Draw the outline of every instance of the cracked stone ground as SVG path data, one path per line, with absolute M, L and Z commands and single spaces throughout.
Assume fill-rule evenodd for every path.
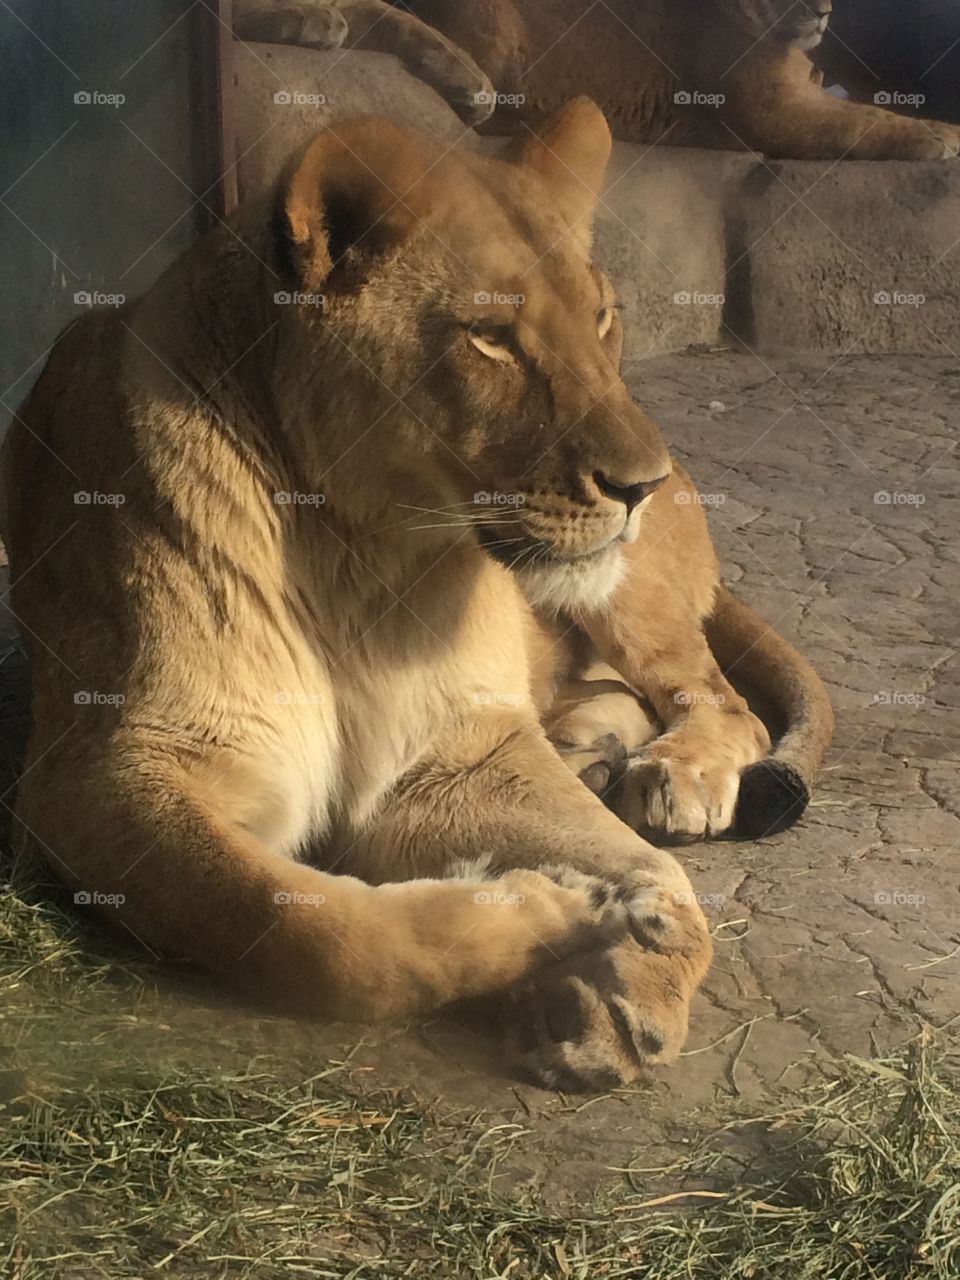
M 359 1088 L 396 1087 L 445 1109 L 488 1110 L 491 1124 L 518 1123 L 530 1132 L 514 1149 L 512 1172 L 543 1187 L 548 1200 L 574 1199 L 640 1152 L 654 1166 L 691 1127 L 711 1126 L 732 1097 L 755 1114 L 845 1053 L 869 1056 L 914 1035 L 920 1020 L 945 1028 L 960 1017 L 960 799 L 957 631 L 960 562 L 957 444 L 960 359 L 814 356 L 761 360 L 720 351 L 666 357 L 635 366 L 628 379 L 704 492 L 727 580 L 813 659 L 832 691 L 838 715 L 837 735 L 810 811 L 797 828 L 759 843 L 719 842 L 680 850 L 716 928 L 717 960 L 694 1006 L 690 1040 L 679 1065 L 640 1088 L 585 1103 L 515 1085 L 493 1072 L 473 1037 L 442 1023 L 364 1033 L 279 1023 L 214 1005 L 206 993 L 164 997 L 163 1026 L 184 1045 L 241 1039 L 251 1052 L 286 1049 L 294 1061 L 352 1057 L 350 1069 Z

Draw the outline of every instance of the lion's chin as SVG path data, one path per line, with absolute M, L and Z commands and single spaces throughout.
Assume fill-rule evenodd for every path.
M 800 22 L 787 36 L 787 43 L 792 47 L 808 53 L 816 49 L 822 42 L 826 33 L 826 26 L 820 24 L 814 20 Z
M 625 567 L 619 546 L 614 543 L 593 554 L 570 560 L 551 559 L 512 570 L 526 598 L 533 607 L 558 612 L 578 613 L 597 609 L 609 600 L 622 578 Z
M 809 53 L 817 49 L 823 40 L 824 33 L 819 31 L 814 31 L 808 34 L 802 34 L 793 42 L 793 46 L 803 52 Z

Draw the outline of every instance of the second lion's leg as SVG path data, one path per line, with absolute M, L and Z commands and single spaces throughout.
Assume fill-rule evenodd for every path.
M 464 49 L 417 17 L 378 0 L 340 0 L 340 6 L 348 26 L 345 48 L 394 54 L 411 72 L 441 94 L 466 124 L 477 125 L 492 115 L 495 105 L 494 88 L 487 74 Z
M 739 142 L 773 157 L 801 159 L 938 159 L 955 157 L 960 151 L 960 128 L 954 125 L 902 116 L 881 107 L 842 100 L 826 93 L 811 75 L 809 59 L 798 50 L 783 50 L 773 56 L 765 46 L 760 46 L 737 67 L 735 76 L 730 76 L 722 117 Z
M 315 49 L 345 48 L 396 55 L 412 73 L 440 93 L 466 124 L 476 125 L 487 119 L 494 110 L 495 98 L 492 82 L 471 56 L 446 36 L 413 15 L 380 0 L 262 0 L 235 0 L 233 32 L 240 40 L 286 44 Z
M 335 49 L 342 45 L 347 33 L 347 24 L 339 9 L 327 0 L 234 0 L 233 13 L 233 31 L 238 40 L 246 41 L 285 44 L 314 49 Z

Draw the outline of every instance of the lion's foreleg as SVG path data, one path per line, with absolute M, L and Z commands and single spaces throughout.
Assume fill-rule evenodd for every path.
M 726 82 L 727 102 L 720 115 L 739 142 L 775 158 L 814 159 L 934 159 L 954 157 L 960 150 L 960 129 L 956 125 L 901 116 L 880 107 L 841 100 L 824 91 L 811 74 L 810 61 L 799 50 L 771 52 L 766 46 L 759 46 L 752 56 L 744 60 Z
M 455 998 L 489 993 L 536 974 L 546 962 L 605 944 L 617 922 L 605 903 L 594 902 L 588 888 L 521 871 L 495 881 L 478 874 L 373 886 L 351 876 L 321 871 L 282 855 L 244 828 L 231 780 L 222 786 L 172 761 L 167 753 L 125 739 L 122 750 L 71 739 L 70 752 L 53 752 L 26 773 L 16 805 L 20 830 L 43 849 L 52 867 L 75 894 L 77 902 L 97 911 L 156 954 L 174 954 L 197 963 L 258 1000 L 298 1015 L 367 1020 L 430 1012 Z M 503 920 L 479 910 L 477 902 L 496 892 L 513 896 L 518 908 Z M 256 789 L 259 779 L 245 768 L 244 785 Z

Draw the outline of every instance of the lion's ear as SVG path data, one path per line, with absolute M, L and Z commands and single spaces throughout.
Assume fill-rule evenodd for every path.
M 611 133 L 602 112 L 589 98 L 580 97 L 568 103 L 544 122 L 534 134 L 527 135 L 510 148 L 510 158 L 535 169 L 554 187 L 564 208 L 571 220 L 589 219 L 600 193 L 612 146 Z
M 336 280 L 345 286 L 362 278 L 372 261 L 402 242 L 416 226 L 429 193 L 424 176 L 428 167 L 419 138 L 382 119 L 368 118 L 351 122 L 338 132 L 325 131 L 314 138 L 286 175 L 280 189 L 280 216 L 284 255 L 300 282 L 311 287 Z

